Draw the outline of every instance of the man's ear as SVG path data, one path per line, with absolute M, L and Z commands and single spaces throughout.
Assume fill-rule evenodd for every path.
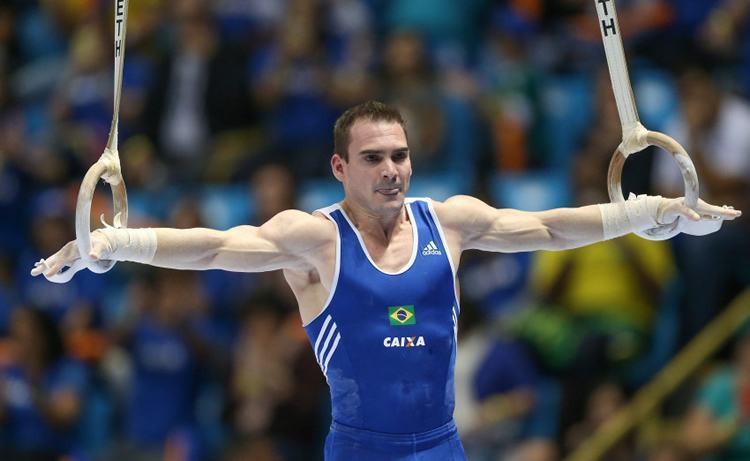
M 331 158 L 330 162 L 332 171 L 337 180 L 343 183 L 344 171 L 344 165 L 343 165 L 346 161 L 338 153 L 334 153 Z

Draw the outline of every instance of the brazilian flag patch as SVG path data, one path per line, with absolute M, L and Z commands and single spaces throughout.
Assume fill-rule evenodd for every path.
M 405 306 L 398 306 L 388 307 L 390 324 L 394 326 L 411 325 L 416 324 L 416 320 L 415 313 L 413 305 L 409 305 Z

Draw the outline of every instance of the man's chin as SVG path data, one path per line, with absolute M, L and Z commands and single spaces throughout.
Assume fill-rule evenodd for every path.
M 398 213 L 402 209 L 404 202 L 403 196 L 397 199 L 394 199 L 382 204 L 380 208 L 386 213 Z
M 399 210 L 403 205 L 405 198 L 403 194 L 399 193 L 391 195 L 376 193 L 378 196 L 375 203 L 376 207 L 384 211 L 390 211 Z

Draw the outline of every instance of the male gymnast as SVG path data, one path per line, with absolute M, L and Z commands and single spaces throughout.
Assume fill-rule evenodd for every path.
M 494 208 L 471 196 L 454 196 L 443 202 L 427 199 L 406 198 L 412 172 L 404 120 L 396 109 L 378 102 L 365 102 L 346 111 L 334 125 L 334 152 L 330 161 L 334 176 L 342 183 L 345 197 L 341 202 L 309 214 L 298 210 L 285 210 L 258 227 L 246 225 L 227 230 L 154 228 L 132 229 L 107 227 L 91 233 L 91 255 L 94 259 L 138 262 L 166 268 L 194 270 L 219 269 L 248 272 L 282 270 L 298 302 L 300 315 L 316 357 L 331 390 L 333 422 L 325 443 L 326 461 L 351 460 L 466 460 L 453 420 L 457 318 L 460 314 L 457 270 L 462 252 L 473 249 L 497 252 L 570 249 L 683 219 L 695 224 L 709 220 L 734 220 L 741 211 L 700 202 L 694 210 L 685 206 L 682 200 L 645 195 L 623 202 L 532 212 Z M 33 268 L 32 275 L 53 275 L 79 258 L 75 240 Z

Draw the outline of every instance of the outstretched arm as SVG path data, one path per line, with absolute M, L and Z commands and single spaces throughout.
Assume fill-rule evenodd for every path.
M 297 210 L 288 210 L 278 214 L 261 226 L 240 226 L 224 231 L 209 229 L 156 229 L 158 245 L 151 265 L 180 269 L 220 269 L 245 272 L 260 272 L 280 269 L 299 268 L 306 265 L 306 256 L 325 241 L 326 229 L 330 222 Z
M 444 227 L 458 234 L 462 250 L 473 249 L 501 252 L 513 252 L 543 250 L 560 250 L 573 248 L 620 236 L 632 232 L 645 230 L 658 224 L 669 223 L 681 216 L 692 221 L 698 221 L 713 216 L 730 220 L 742 214 L 736 210 L 714 206 L 701 201 L 695 211 L 687 207 L 678 199 L 667 199 L 659 197 L 643 197 L 623 203 L 585 206 L 577 208 L 561 208 L 537 212 L 528 212 L 510 209 L 496 209 L 475 198 L 467 196 L 455 196 L 440 204 L 436 203 L 436 210 Z
M 121 229 L 107 228 L 93 231 L 91 241 L 91 257 L 95 259 L 139 262 L 166 268 L 199 270 L 214 269 L 248 272 L 257 272 L 281 269 L 302 269 L 311 267 L 310 260 L 315 251 L 327 242 L 333 234 L 329 232 L 330 222 L 297 210 L 288 210 L 280 213 L 261 226 L 240 226 L 224 231 L 203 228 L 183 229 L 160 228 L 150 229 Z M 45 261 L 39 262 L 32 271 L 32 275 L 44 274 L 48 276 L 58 273 L 64 266 L 69 266 L 79 257 L 76 242 L 72 241 Z

